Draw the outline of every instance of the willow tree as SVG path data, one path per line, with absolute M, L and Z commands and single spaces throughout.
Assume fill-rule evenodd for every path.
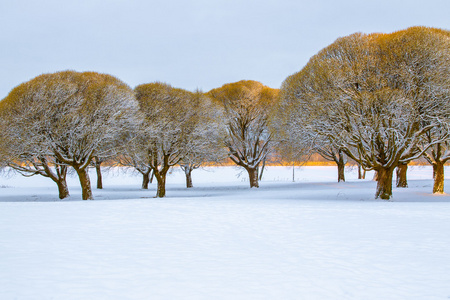
M 375 198 L 391 199 L 393 170 L 401 163 L 406 163 L 417 158 L 422 154 L 417 146 L 425 134 L 448 117 L 450 110 L 447 92 L 449 51 L 449 39 L 435 30 L 421 27 L 414 27 L 409 29 L 389 34 L 355 34 L 341 38 L 315 55 L 301 71 L 287 78 L 283 83 L 282 92 L 283 108 L 295 111 L 295 118 L 300 120 L 316 135 L 328 139 L 366 169 L 374 169 L 379 176 Z M 438 140 L 434 140 L 424 146 L 425 150 Z
M 344 150 L 332 140 L 325 136 L 318 135 L 305 123 L 303 118 L 298 115 L 296 110 L 289 107 L 285 107 L 286 103 L 278 102 L 271 116 L 270 127 L 274 134 L 276 142 L 276 152 L 280 155 L 282 160 L 294 162 L 310 156 L 314 154 L 318 154 L 325 159 L 336 163 L 338 171 L 337 182 L 345 182 L 345 169 L 346 159 Z
M 140 85 L 135 88 L 136 97 L 139 103 L 140 111 L 144 120 L 141 126 L 133 134 L 132 142 L 125 153 L 124 158 L 133 163 L 135 167 L 151 169 L 156 179 L 158 184 L 156 197 L 166 197 L 166 176 L 170 168 L 187 159 L 189 154 L 195 151 L 200 151 L 201 142 L 208 138 L 214 138 L 211 134 L 211 124 L 206 116 L 214 112 L 215 108 L 208 104 L 210 99 L 182 89 L 174 88 L 167 84 L 157 82 Z
M 193 119 L 189 124 L 190 128 L 188 137 L 186 141 L 186 151 L 179 163 L 181 169 L 184 171 L 186 179 L 186 187 L 189 188 L 193 187 L 192 176 L 192 171 L 199 168 L 206 163 L 219 163 L 225 159 L 227 154 L 222 141 L 225 134 L 225 128 L 223 122 L 223 113 L 222 109 L 212 102 L 210 98 L 200 91 L 197 91 L 190 94 L 195 105 L 194 109 L 196 110 L 197 117 Z
M 112 150 L 113 140 L 117 139 L 121 132 L 128 130 L 134 126 L 136 112 L 138 107 L 132 90 L 124 83 L 113 76 L 91 72 L 66 71 L 50 74 L 43 74 L 14 88 L 1 103 L 1 112 L 6 133 L 1 135 L 11 143 L 10 152 L 10 162 L 14 162 L 16 168 L 22 172 L 38 173 L 45 176 L 50 174 L 47 168 L 53 165 L 63 178 L 68 166 L 73 167 L 78 175 L 82 190 L 82 200 L 93 199 L 88 169 L 95 153 L 102 155 Z
M 248 172 L 250 187 L 259 187 L 258 178 L 258 169 L 261 163 L 265 161 L 271 150 L 272 138 L 272 134 L 269 130 L 268 125 L 270 113 L 276 102 L 278 94 L 278 90 L 270 88 L 256 81 L 240 81 L 238 82 L 226 84 L 219 88 L 213 89 L 207 94 L 217 101 L 224 109 L 225 113 L 225 122 L 227 130 L 227 134 L 224 139 L 224 143 L 228 149 L 228 156 L 235 164 L 243 168 Z

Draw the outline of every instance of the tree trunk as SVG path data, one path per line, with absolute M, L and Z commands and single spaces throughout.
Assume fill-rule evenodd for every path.
M 157 192 L 156 196 L 157 198 L 161 198 L 165 197 L 166 191 L 165 187 L 166 179 L 166 174 L 164 173 L 165 174 L 160 173 L 160 174 L 155 176 L 157 180 Z
M 341 162 L 339 162 L 338 165 L 338 182 L 345 182 L 345 176 L 344 172 L 345 168 L 345 164 Z
M 143 178 L 142 185 L 142 189 L 148 189 L 148 187 L 150 180 L 150 175 L 149 177 L 150 172 L 144 172 L 143 174 L 142 172 Z
M 258 172 L 257 168 L 247 168 L 247 171 L 249 175 L 250 188 L 257 187 L 255 188 L 259 188 L 258 176 Z
M 358 165 L 358 179 L 365 179 L 366 172 L 359 163 Z
M 444 165 L 442 162 L 438 161 L 437 162 L 433 164 L 433 174 L 435 175 L 434 180 L 433 193 L 440 194 L 444 193 Z
M 56 182 L 56 183 L 58 187 L 59 194 L 59 198 L 62 199 L 69 197 L 69 192 L 66 180 L 65 178 L 62 178 L 57 181 Z
M 345 161 L 344 156 L 342 151 L 339 151 L 339 158 L 337 163 L 338 169 L 338 182 L 345 182 L 345 176 L 344 172 L 345 168 Z
M 407 171 L 408 165 L 404 163 L 399 163 L 397 167 L 396 174 L 396 186 L 400 188 L 404 188 L 408 187 L 407 180 Z
M 88 168 L 80 169 L 75 168 L 77 169 L 75 169 L 78 175 L 80 182 L 82 190 L 82 199 L 85 200 L 93 200 L 93 196 L 91 186 L 90 180 L 88 172 Z
M 345 172 L 344 174 L 345 168 L 345 159 L 344 154 L 342 150 L 339 150 L 338 153 L 338 159 L 334 158 L 335 163 L 336 162 L 338 169 L 338 182 L 345 182 Z
M 185 166 L 186 185 L 187 188 L 192 188 L 193 186 L 191 172 L 192 174 L 192 170 L 189 166 Z
M 393 168 L 379 168 L 377 171 L 377 187 L 376 191 L 375 198 L 380 198 L 385 200 L 389 200 L 392 195 L 392 186 L 393 172 Z
M 94 158 L 94 162 L 96 170 L 97 178 L 97 189 L 103 189 L 102 180 L 101 166 L 101 162 L 98 158 Z

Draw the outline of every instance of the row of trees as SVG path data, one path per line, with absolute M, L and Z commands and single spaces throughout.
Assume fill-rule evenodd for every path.
M 187 187 L 192 187 L 191 172 L 206 162 L 219 162 L 228 157 L 249 172 L 251 187 L 258 187 L 258 167 L 269 153 L 271 137 L 267 127 L 268 113 L 277 98 L 277 91 L 254 81 L 244 81 L 225 85 L 208 93 L 191 92 L 158 82 L 136 86 L 134 90 L 116 78 L 109 75 L 90 72 L 81 73 L 72 71 L 41 75 L 16 87 L 0 103 L 0 156 L 2 162 L 26 176 L 41 175 L 51 179 L 57 184 L 61 200 L 69 195 L 66 178 L 69 167 L 76 171 L 80 181 L 83 200 L 93 199 L 91 185 L 87 169 L 93 165 L 99 170 L 102 162 L 107 161 L 134 168 L 143 175 L 143 188 L 147 188 L 151 177 L 155 177 L 158 184 L 156 197 L 165 197 L 166 176 L 171 166 L 180 165 L 186 173 Z M 99 178 L 97 186 L 101 187 L 101 172 Z
M 180 165 L 186 173 L 187 187 L 192 186 L 191 171 L 206 162 L 219 162 L 227 158 L 248 172 L 250 187 L 258 187 L 258 180 L 271 153 L 277 152 L 284 161 L 294 161 L 310 153 L 317 153 L 338 164 L 338 181 L 344 180 L 344 167 L 347 156 L 355 161 L 365 170 L 376 170 L 378 182 L 376 196 L 385 199 L 391 198 L 393 170 L 397 167 L 400 175 L 405 173 L 407 163 L 423 155 L 433 166 L 435 177 L 433 192 L 443 192 L 443 165 L 450 157 L 449 143 L 450 93 L 450 31 L 421 27 L 415 27 L 390 34 L 355 34 L 341 38 L 315 55 L 301 71 L 284 80 L 281 90 L 272 89 L 254 81 L 243 81 L 227 84 L 206 93 L 199 91 L 191 92 L 158 82 L 140 85 L 133 89 L 113 76 L 91 72 L 80 73 L 69 71 L 41 75 L 13 89 L 7 97 L 0 102 L 0 161 L 26 176 L 41 175 L 51 178 L 58 186 L 60 198 L 69 196 L 66 179 L 69 166 L 79 175 L 83 199 L 93 199 L 87 168 L 93 164 L 99 169 L 102 162 L 108 160 L 124 166 L 131 166 L 143 175 L 142 187 L 147 189 L 150 179 L 155 177 L 158 184 L 157 197 L 165 197 L 166 174 L 173 165 Z

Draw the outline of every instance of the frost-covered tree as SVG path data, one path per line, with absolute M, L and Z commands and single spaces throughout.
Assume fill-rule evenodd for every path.
M 197 110 L 197 116 L 190 125 L 192 129 L 187 139 L 186 144 L 187 149 L 186 153 L 182 158 L 179 164 L 181 168 L 184 172 L 186 177 L 186 187 L 189 188 L 193 187 L 192 178 L 192 171 L 199 168 L 206 163 L 218 163 L 224 160 L 228 155 L 222 142 L 225 131 L 225 127 L 223 123 L 223 110 L 211 101 L 211 99 L 201 92 L 197 91 L 191 94 L 195 103 L 199 103 L 195 107 L 191 108 Z
M 91 72 L 64 71 L 51 74 L 43 74 L 14 88 L 6 98 L 0 102 L 0 110 L 4 121 L 2 137 L 11 145 L 8 152 L 11 164 L 22 173 L 39 174 L 53 178 L 48 169 L 53 166 L 58 179 L 63 179 L 68 166 L 72 167 L 78 175 L 82 189 L 82 199 L 93 199 L 88 168 L 95 154 L 102 156 L 113 150 L 109 146 L 124 131 L 128 130 L 134 126 L 136 113 L 138 106 L 132 90 L 124 83 L 113 76 Z
M 137 129 L 135 133 L 131 134 L 132 138 L 130 144 L 129 142 L 123 150 L 123 154 L 117 157 L 117 163 L 119 166 L 130 167 L 142 175 L 142 180 L 141 189 L 148 189 L 149 185 L 152 181 L 153 177 L 152 170 L 150 166 L 150 161 L 145 159 L 147 155 L 142 146 L 146 144 L 147 140 L 141 140 L 142 136 L 142 133 L 138 132 L 143 129 Z
M 303 118 L 299 118 L 295 109 L 289 110 L 284 107 L 286 103 L 279 102 L 271 115 L 270 126 L 276 141 L 276 150 L 284 161 L 295 161 L 303 157 L 316 153 L 323 157 L 324 159 L 335 162 L 338 168 L 338 182 L 345 181 L 345 170 L 346 158 L 343 149 L 336 146 L 336 143 L 324 136 L 318 135 L 304 122 Z
M 240 81 L 238 82 L 226 84 L 219 88 L 213 89 L 207 93 L 224 107 L 225 115 L 225 121 L 227 132 L 224 142 L 229 151 L 228 156 L 235 164 L 242 167 L 248 172 L 250 187 L 259 187 L 258 178 L 258 168 L 262 162 L 266 159 L 271 150 L 272 134 L 268 129 L 269 116 L 278 96 L 278 90 L 267 87 L 256 81 Z
M 144 121 L 139 129 L 133 133 L 132 142 L 123 157 L 142 170 L 151 169 L 156 179 L 158 184 L 156 197 L 164 197 L 166 193 L 166 175 L 171 167 L 180 163 L 184 158 L 187 163 L 189 155 L 201 148 L 209 134 L 214 134 L 209 130 L 213 130 L 214 126 L 204 126 L 208 123 L 205 115 L 209 112 L 214 113 L 215 109 L 207 103 L 210 99 L 182 89 L 174 88 L 167 84 L 157 82 L 153 83 L 140 85 L 135 88 L 136 95 Z
M 333 142 L 336 147 L 344 149 L 345 153 L 367 169 L 376 170 L 378 184 L 375 196 L 388 200 L 392 194 L 392 173 L 399 163 L 406 163 L 420 156 L 421 152 L 417 146 L 427 132 L 447 119 L 450 111 L 448 94 L 449 54 L 449 39 L 437 30 L 421 27 L 414 27 L 409 29 L 389 34 L 355 34 L 341 38 L 315 55 L 301 71 L 287 78 L 282 85 L 282 107 L 306 124 L 310 131 Z M 424 146 L 425 149 L 440 140 L 434 140 Z

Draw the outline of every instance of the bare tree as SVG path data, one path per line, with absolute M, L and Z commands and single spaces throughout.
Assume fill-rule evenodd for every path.
M 422 154 L 417 147 L 424 134 L 449 116 L 448 91 L 449 55 L 450 48 L 448 38 L 434 30 L 421 27 L 416 27 L 388 35 L 378 34 L 368 35 L 356 34 L 340 39 L 314 56 L 303 70 L 287 78 L 282 87 L 283 101 L 307 123 L 310 130 L 318 135 L 332 140 L 336 147 L 344 149 L 345 153 L 366 168 L 375 170 L 378 175 L 378 184 L 375 196 L 388 200 L 392 194 L 392 173 L 399 163 L 406 163 L 417 158 Z M 424 146 L 424 150 L 438 141 L 435 140 Z
M 278 102 L 271 116 L 270 125 L 275 137 L 277 150 L 284 160 L 291 161 L 295 161 L 306 155 L 318 154 L 325 159 L 336 163 L 338 170 L 338 174 L 337 178 L 338 182 L 345 181 L 345 165 L 347 161 L 343 148 L 338 146 L 334 139 L 330 139 L 328 136 L 317 134 L 307 121 L 310 116 L 302 115 L 302 111 L 295 109 L 292 103 L 286 100 L 290 97 L 288 88 L 282 89 L 280 98 L 284 100 Z
M 142 180 L 141 189 L 148 189 L 149 185 L 152 181 L 153 174 L 150 165 L 150 161 L 145 159 L 147 155 L 144 150 L 140 147 L 147 143 L 146 139 L 140 142 L 140 139 L 136 136 L 140 134 L 136 132 L 133 136 L 133 138 L 122 151 L 123 151 L 122 155 L 118 156 L 116 159 L 118 165 L 132 168 L 138 172 L 142 175 Z
M 167 84 L 157 82 L 153 83 L 140 85 L 135 88 L 137 98 L 144 121 L 139 129 L 135 132 L 130 145 L 124 156 L 135 166 L 144 171 L 151 169 L 158 183 L 156 197 L 165 197 L 166 191 L 166 175 L 171 167 L 178 164 L 183 160 L 188 161 L 189 157 L 195 154 L 205 141 L 203 138 L 198 140 L 194 139 L 208 134 L 208 131 L 203 131 L 199 128 L 209 128 L 202 125 L 205 120 L 205 115 L 209 108 L 205 108 L 205 101 L 210 101 L 205 97 L 180 89 L 174 88 Z
M 180 167 L 184 171 L 186 178 L 186 187 L 189 188 L 193 187 L 192 178 L 192 171 L 199 168 L 206 163 L 219 163 L 227 157 L 227 153 L 222 142 L 225 132 L 225 127 L 223 123 L 223 112 L 221 108 L 216 105 L 204 94 L 200 91 L 197 91 L 191 95 L 198 104 L 193 109 L 197 110 L 197 116 L 190 125 L 192 128 L 187 138 L 186 143 L 187 151 L 179 163 Z
M 88 169 L 94 155 L 102 156 L 111 150 L 107 145 L 112 145 L 111 141 L 117 138 L 120 133 L 133 127 L 135 122 L 135 114 L 138 107 L 132 90 L 125 84 L 116 78 L 109 75 L 90 72 L 80 73 L 72 71 L 65 71 L 51 74 L 44 74 L 18 86 L 2 101 L 2 112 L 6 112 L 8 132 L 5 136 L 16 144 L 24 143 L 24 152 L 14 153 L 15 158 L 26 157 L 34 168 L 45 168 L 44 162 L 50 158 L 54 158 L 52 163 L 61 168 L 69 166 L 73 167 L 78 175 L 82 189 L 82 200 L 93 199 Z
M 67 173 L 68 169 L 67 165 L 59 161 L 49 149 L 42 144 L 42 137 L 38 136 L 39 132 L 38 125 L 40 118 L 38 113 L 33 121 L 33 116 L 40 107 L 32 108 L 32 95 L 26 93 L 27 86 L 23 84 L 15 89 L 4 100 L 0 102 L 0 138 L 2 142 L 1 153 L 3 165 L 11 168 L 26 177 L 40 175 L 49 178 L 57 184 L 60 200 L 69 197 L 69 191 L 66 180 Z M 23 97 L 18 97 L 19 92 Z
M 211 90 L 208 94 L 222 105 L 225 111 L 225 121 L 227 129 L 227 135 L 224 142 L 229 151 L 229 158 L 237 165 L 242 167 L 248 172 L 249 176 L 250 187 L 259 187 L 258 178 L 258 168 L 262 162 L 266 159 L 271 150 L 272 134 L 269 130 L 268 124 L 269 116 L 278 96 L 278 90 L 267 87 L 256 81 L 238 81 L 240 82 L 226 84 L 219 88 Z

